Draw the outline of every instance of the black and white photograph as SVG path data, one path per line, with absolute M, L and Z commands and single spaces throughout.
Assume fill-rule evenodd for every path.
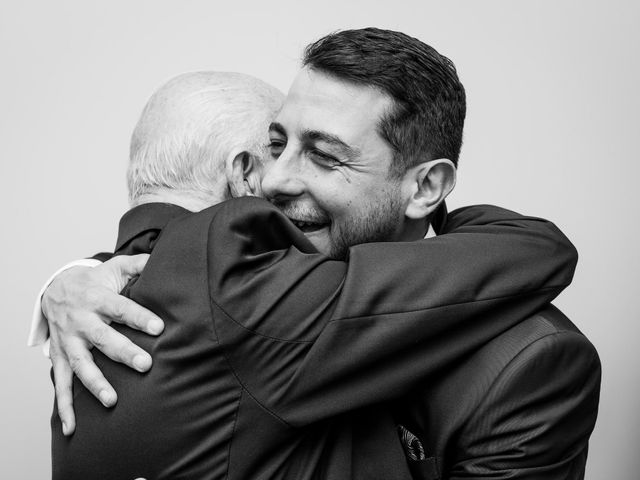
M 640 248 L 640 212 L 638 136 L 640 129 L 640 5 L 630 0 L 486 1 L 276 2 L 5 0 L 0 5 L 0 154 L 4 184 L 1 202 L 8 218 L 1 256 L 4 329 L 0 338 L 3 421 L 0 430 L 0 478 L 32 480 L 489 480 L 638 480 L 640 423 L 635 413 L 640 402 Z

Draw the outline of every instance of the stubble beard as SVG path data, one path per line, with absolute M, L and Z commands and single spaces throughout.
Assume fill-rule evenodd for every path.
M 332 224 L 330 232 L 331 238 L 331 249 L 329 253 L 329 257 L 340 260 L 347 260 L 350 246 L 366 243 L 392 241 L 400 230 L 404 217 L 402 202 L 397 192 L 388 191 L 378 198 L 375 205 L 370 205 L 367 210 L 351 217 L 341 225 Z

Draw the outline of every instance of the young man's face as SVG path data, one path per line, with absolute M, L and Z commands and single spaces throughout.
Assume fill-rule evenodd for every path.
M 399 180 L 391 177 L 389 171 L 393 156 L 392 148 L 382 139 L 377 130 L 381 116 L 391 108 L 392 102 L 388 96 L 373 88 L 349 83 L 305 67 L 295 79 L 282 108 L 270 128 L 270 147 L 273 160 L 262 182 L 263 193 L 286 214 L 300 228 L 319 251 L 335 258 L 343 258 L 352 244 L 399 239 L 404 221 L 404 202 L 400 194 Z

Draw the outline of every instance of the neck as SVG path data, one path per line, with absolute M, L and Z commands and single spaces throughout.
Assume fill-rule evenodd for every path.
M 427 218 L 412 220 L 406 219 L 401 228 L 397 236 L 397 240 L 402 241 L 413 241 L 422 239 L 426 236 L 429 226 L 429 222 Z
M 131 202 L 131 207 L 149 203 L 167 203 L 179 206 L 193 212 L 197 212 L 220 202 L 215 201 L 211 199 L 207 200 L 196 196 L 172 190 L 163 190 L 165 191 L 160 191 L 141 195 Z

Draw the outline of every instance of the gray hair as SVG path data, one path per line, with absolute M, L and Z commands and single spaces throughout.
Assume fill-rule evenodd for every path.
M 256 78 L 244 74 L 221 72 L 196 72 L 180 75 L 172 79 L 155 92 L 146 105 L 132 135 L 130 149 L 130 161 L 127 176 L 130 204 L 135 205 L 140 196 L 166 189 L 179 191 L 213 203 L 227 198 L 227 186 L 224 174 L 225 160 L 234 150 L 246 151 L 261 161 L 264 157 L 268 140 L 268 126 L 282 105 L 283 94 L 274 87 Z

